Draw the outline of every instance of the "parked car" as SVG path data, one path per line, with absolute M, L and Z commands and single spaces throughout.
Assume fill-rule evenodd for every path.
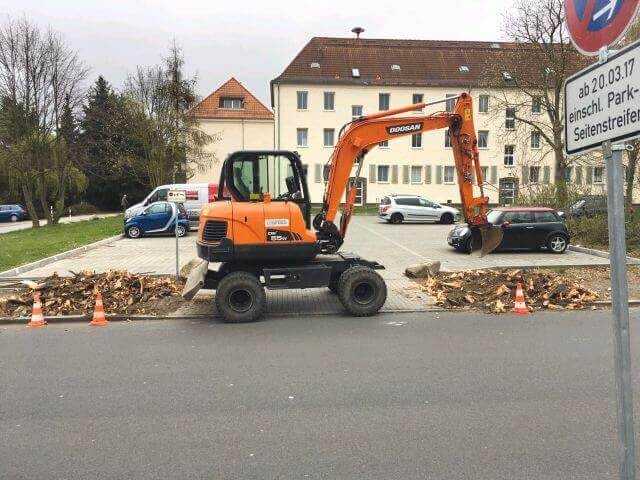
M 26 219 L 27 215 L 26 211 L 19 205 L 0 205 L 0 221 L 8 221 L 15 222 Z
M 379 205 L 379 218 L 383 219 L 390 223 L 397 224 L 405 222 L 437 222 L 445 224 L 452 224 L 459 217 L 460 213 L 457 209 L 437 203 L 420 196 L 414 195 L 390 195 L 382 198 Z
M 600 195 L 590 195 L 582 198 L 572 205 L 569 209 L 569 216 L 574 217 L 590 217 L 599 214 L 607 214 L 607 200 L 606 196 Z
M 218 191 L 218 185 L 214 183 L 195 183 L 193 184 L 174 184 L 164 185 L 157 187 L 141 202 L 126 209 L 125 214 L 125 219 L 128 219 L 138 214 L 147 206 L 155 202 L 167 200 L 167 194 L 169 190 L 184 190 L 186 194 L 186 201 L 184 204 L 187 214 L 190 228 L 197 229 L 198 225 L 200 209 L 206 204 L 214 201 Z
M 144 208 L 137 214 L 125 220 L 124 227 L 124 232 L 127 237 L 132 238 L 138 238 L 147 235 L 175 234 L 176 216 L 178 216 L 178 236 L 182 237 L 186 235 L 189 229 L 189 222 L 187 217 L 187 213 L 183 206 L 178 204 L 164 201 L 153 203 Z
M 489 222 L 502 228 L 504 235 L 502 242 L 496 250 L 535 250 L 543 248 L 552 253 L 561 254 L 567 249 L 570 239 L 570 235 L 564 222 L 558 213 L 554 209 L 543 207 L 505 207 L 491 210 L 487 216 Z M 447 238 L 447 243 L 460 251 L 469 253 L 471 249 L 471 231 L 466 225 L 459 225 L 452 229 Z

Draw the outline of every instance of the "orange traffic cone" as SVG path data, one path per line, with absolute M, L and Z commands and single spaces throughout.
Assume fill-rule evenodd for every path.
M 517 286 L 515 298 L 515 304 L 513 310 L 513 312 L 519 315 L 526 315 L 530 313 L 526 305 L 522 287 L 521 283 L 518 283 Z
M 45 326 L 47 323 L 44 319 L 42 311 L 42 306 L 40 298 L 40 292 L 36 291 L 34 294 L 34 302 L 32 311 L 32 315 L 30 321 L 26 326 L 32 328 L 41 327 Z
M 96 290 L 95 299 L 95 305 L 93 317 L 90 323 L 91 326 L 106 326 L 108 322 L 105 316 L 104 306 L 103 304 L 102 297 L 100 292 Z

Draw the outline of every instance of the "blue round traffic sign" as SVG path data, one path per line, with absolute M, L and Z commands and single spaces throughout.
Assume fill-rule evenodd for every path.
M 565 0 L 565 12 L 567 24 L 573 42 L 577 49 L 587 55 L 596 55 L 601 48 L 614 44 L 621 38 L 634 18 L 640 4 L 640 0 Z

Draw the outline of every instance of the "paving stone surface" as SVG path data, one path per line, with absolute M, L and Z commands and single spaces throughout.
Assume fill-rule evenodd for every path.
M 481 259 L 456 252 L 446 244 L 446 235 L 452 226 L 425 224 L 413 224 L 391 225 L 380 221 L 374 216 L 358 216 L 353 219 L 342 251 L 355 252 L 369 260 L 375 260 L 386 266 L 385 270 L 378 271 L 387 282 L 389 291 L 387 303 L 383 309 L 390 311 L 417 311 L 434 309 L 432 299 L 417 289 L 417 285 L 402 274 L 407 266 L 428 261 L 441 261 L 442 269 L 454 271 L 473 268 L 608 265 L 608 259 L 582 253 L 568 251 L 562 255 L 555 255 L 544 252 L 522 253 L 495 253 Z M 84 270 L 105 271 L 111 269 L 124 269 L 138 273 L 175 274 L 175 237 L 152 237 L 139 239 L 119 239 L 93 250 L 23 273 L 25 277 L 46 276 L 56 272 L 62 275 Z M 305 290 L 276 290 L 268 292 L 270 314 L 287 314 L 334 313 L 344 311 L 338 299 L 326 289 L 309 289 Z M 180 267 L 196 257 L 195 231 L 188 236 L 179 240 Z M 212 301 L 197 301 L 187 309 L 191 313 L 212 313 Z

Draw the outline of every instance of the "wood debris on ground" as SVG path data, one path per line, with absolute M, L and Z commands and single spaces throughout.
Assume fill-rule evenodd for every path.
M 434 297 L 438 306 L 454 309 L 476 309 L 495 314 L 510 312 L 514 305 L 515 294 L 518 283 L 522 284 L 526 303 L 530 311 L 546 309 L 551 310 L 570 310 L 591 308 L 599 296 L 596 291 L 583 287 L 581 283 L 557 273 L 546 271 L 511 269 L 513 270 L 478 270 L 459 272 L 442 272 L 421 281 L 422 288 Z
M 182 284 L 173 277 L 165 276 L 152 276 L 121 271 L 112 271 L 97 274 L 91 271 L 84 271 L 67 277 L 55 275 L 36 281 L 27 280 L 17 283 L 21 288 L 15 293 L 0 299 L 0 316 L 17 317 L 30 315 L 33 303 L 33 294 L 36 289 L 40 291 L 44 314 L 48 316 L 92 314 L 94 308 L 96 288 L 101 293 L 106 312 L 113 314 L 157 314 L 161 308 L 162 303 L 173 297 L 179 298 L 182 290 Z

